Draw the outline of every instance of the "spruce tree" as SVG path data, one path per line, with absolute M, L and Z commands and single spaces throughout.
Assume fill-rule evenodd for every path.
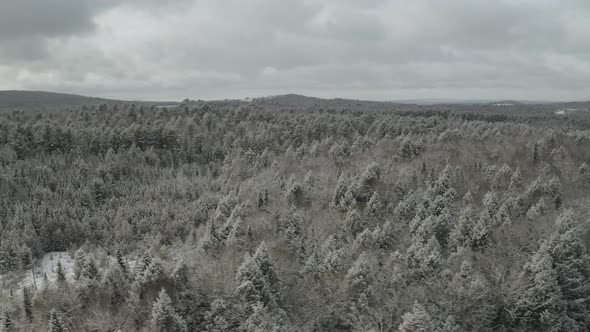
M 32 322 L 33 318 L 32 298 L 31 295 L 30 291 L 27 287 L 23 287 L 22 293 L 23 295 L 23 310 L 25 314 L 25 316 L 28 321 L 28 322 Z
M 263 241 L 259 246 L 253 256 L 254 261 L 256 262 L 259 267 L 262 274 L 269 286 L 273 296 L 273 300 L 279 303 L 281 302 L 281 289 L 282 285 L 278 275 L 272 258 L 269 252 L 267 247 L 266 242 Z
M 162 289 L 159 294 L 153 305 L 152 310 L 150 326 L 150 331 L 155 332 L 177 332 L 186 331 L 186 325 L 183 319 L 178 315 L 176 313 L 172 305 L 172 301 L 164 289 Z
M 363 231 L 366 227 L 366 225 L 363 219 L 357 209 L 352 209 L 347 213 L 346 218 L 346 228 L 351 236 L 354 238 L 358 234 Z
M 127 275 L 129 271 L 125 258 L 121 250 L 119 249 L 117 249 L 116 256 L 117 263 L 121 269 L 124 274 Z
M 60 260 L 59 260 L 57 264 L 56 271 L 56 279 L 58 284 L 64 284 L 66 281 L 66 275 Z
M 15 324 L 15 323 L 10 315 L 7 311 L 5 311 L 2 316 L 0 320 L 0 332 L 16 332 L 17 330 Z
M 347 294 L 353 298 L 358 297 L 362 293 L 366 291 L 370 284 L 372 280 L 373 276 L 369 263 L 367 255 L 363 252 L 357 259 L 353 265 L 348 271 L 345 277 L 345 286 Z
M 49 327 L 49 332 L 68 332 L 69 330 L 64 322 L 60 314 L 59 315 L 55 309 L 53 309 L 50 314 Z
M 412 311 L 405 313 L 402 317 L 402 322 L 398 329 L 399 332 L 429 332 L 436 331 L 436 322 L 426 310 L 424 306 L 416 302 L 413 307 Z
M 590 329 L 590 257 L 587 253 L 584 241 L 581 236 L 582 225 L 577 221 L 572 211 L 565 211 L 556 222 L 556 231 L 548 240 L 544 241 L 525 266 L 519 278 L 520 293 L 515 306 L 516 313 L 523 318 L 519 323 L 524 327 L 529 329 L 563 331 L 581 331 Z

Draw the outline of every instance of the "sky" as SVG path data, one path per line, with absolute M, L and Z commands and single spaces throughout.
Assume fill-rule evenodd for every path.
M 590 100 L 590 1 L 584 0 L 217 0 L 19 0 L 0 2 L 0 90 L 43 90 L 129 100 L 162 100 L 243 98 L 295 93 L 319 97 L 335 97 L 375 100 L 443 99 L 472 100 L 478 99 L 559 100 Z

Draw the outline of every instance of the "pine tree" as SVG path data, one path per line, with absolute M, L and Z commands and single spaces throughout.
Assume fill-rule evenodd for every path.
M 25 314 L 26 319 L 30 322 L 32 322 L 33 318 L 33 314 L 32 301 L 30 290 L 26 287 L 24 287 L 22 291 L 23 297 L 23 310 Z
M 53 309 L 50 314 L 49 327 L 49 332 L 68 332 L 69 330 L 66 325 L 63 321 L 62 317 L 59 315 L 55 309 Z
M 176 313 L 172 305 L 172 301 L 164 289 L 162 289 L 159 294 L 152 308 L 150 331 L 155 332 L 177 332 L 186 331 L 186 324 L 182 318 Z
M 256 303 L 251 307 L 251 312 L 241 327 L 244 332 L 278 332 L 284 330 L 280 328 L 280 324 L 276 322 L 277 318 L 265 307 L 260 303 Z
M 226 332 L 230 331 L 230 324 L 227 319 L 228 310 L 226 302 L 222 299 L 215 299 L 211 304 L 210 310 L 205 314 L 206 326 L 206 331 L 217 332 Z
M 94 279 L 98 277 L 99 275 L 99 271 L 95 261 L 92 257 L 87 257 L 86 259 L 86 263 L 82 271 L 82 276 L 83 276 L 89 279 Z
M 426 310 L 423 305 L 416 302 L 411 312 L 405 313 L 402 317 L 402 322 L 398 329 L 399 332 L 431 332 L 436 330 L 436 322 Z
M 471 207 L 463 209 L 457 223 L 451 232 L 450 237 L 450 242 L 452 247 L 457 248 L 461 247 L 475 249 L 481 248 L 486 245 L 488 238 L 488 227 L 483 219 L 476 217 Z
M 127 275 L 129 271 L 125 258 L 121 250 L 119 249 L 117 249 L 116 256 L 117 263 L 121 269 L 124 274 Z
M 57 264 L 56 273 L 56 279 L 59 285 L 60 284 L 64 284 L 66 281 L 66 277 L 65 272 L 62 265 L 60 259 Z
M 446 318 L 446 319 L 443 323 L 440 329 L 440 332 L 461 332 L 465 331 L 458 323 L 455 317 L 451 315 Z
M 571 211 L 565 211 L 556 222 L 556 231 L 550 238 L 542 243 L 538 251 L 534 253 L 531 259 L 525 266 L 519 277 L 520 295 L 515 306 L 515 312 L 522 317 L 521 325 L 529 329 L 561 331 L 586 331 L 590 326 L 590 257 L 586 252 L 586 248 L 580 232 L 581 226 Z
M 463 201 L 465 205 L 469 205 L 473 203 L 474 200 L 472 195 L 471 191 L 467 191 L 463 198 Z
M 252 257 L 246 256 L 243 263 L 239 267 L 236 273 L 236 277 L 235 278 L 238 285 L 236 289 L 236 294 L 241 301 L 248 304 L 253 304 L 258 302 L 269 303 L 270 298 L 272 297 L 270 293 L 268 282 L 264 277 L 262 272 L 258 264 Z
M 130 285 L 127 279 L 127 275 L 118 263 L 111 265 L 107 270 L 103 282 L 104 286 L 109 295 L 110 300 L 111 304 L 116 305 L 124 302 L 127 297 Z
M 358 234 L 363 231 L 366 227 L 366 225 L 361 216 L 359 212 L 355 209 L 352 209 L 347 213 L 346 218 L 346 228 L 353 238 Z
M 427 174 L 427 166 L 425 160 L 423 160 L 421 164 L 420 171 L 420 175 L 421 173 L 422 177 L 425 177 Z
M 367 214 L 373 218 L 378 220 L 379 219 L 383 216 L 384 208 L 383 203 L 378 192 L 374 192 L 369 201 L 367 205 Z
M 345 285 L 347 294 L 353 298 L 355 298 L 362 293 L 366 291 L 370 284 L 373 276 L 370 267 L 366 253 L 362 253 L 357 259 L 353 265 L 348 271 L 345 277 Z
M 522 189 L 523 185 L 523 181 L 521 173 L 520 168 L 517 168 L 512 175 L 510 179 L 509 190 L 513 191 L 520 190 Z
M 340 175 L 335 189 L 332 198 L 332 202 L 335 207 L 337 207 L 341 205 L 341 201 L 344 197 L 344 196 L 348 189 L 348 182 L 344 177 L 343 175 Z
M 253 257 L 259 267 L 261 272 L 269 286 L 275 301 L 280 303 L 281 299 L 281 282 L 275 268 L 273 260 L 268 250 L 267 244 L 263 241 L 259 246 L 256 251 Z
M 262 192 L 259 192 L 258 194 L 257 205 L 258 209 L 261 209 L 264 205 L 264 197 Z
M 0 332 L 16 332 L 17 330 L 14 322 L 10 315 L 7 311 L 5 311 L 2 316 L 2 317 L 0 321 Z
M 308 256 L 303 266 L 300 271 L 300 273 L 304 278 L 308 278 L 312 280 L 316 280 L 319 279 L 322 271 L 320 257 L 316 248 L 314 248 Z
M 426 243 L 419 241 L 414 241 L 407 251 L 407 263 L 409 268 L 414 272 L 415 276 L 419 278 L 428 276 L 439 267 L 442 261 L 442 249 L 436 237 L 432 236 Z

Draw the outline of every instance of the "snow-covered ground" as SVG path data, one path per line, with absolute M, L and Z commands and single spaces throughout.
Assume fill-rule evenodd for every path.
M 55 283 L 57 276 L 57 265 L 59 261 L 61 264 L 68 280 L 74 280 L 73 264 L 73 260 L 69 253 L 65 252 L 51 252 L 46 254 L 38 261 L 34 270 L 35 274 L 33 279 L 33 271 L 31 270 L 26 271 L 19 288 L 26 287 L 35 287 L 39 288 L 42 287 L 45 279 L 43 275 L 47 275 L 47 279 L 50 284 Z
M 564 109 L 560 109 L 554 112 L 557 115 L 566 115 L 564 114 L 575 112 L 579 110 L 575 108 L 566 108 Z

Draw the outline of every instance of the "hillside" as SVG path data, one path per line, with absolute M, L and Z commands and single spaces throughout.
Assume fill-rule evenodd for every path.
M 107 99 L 90 97 L 72 94 L 57 93 L 51 92 L 35 91 L 6 90 L 8 91 L 0 91 L 0 107 L 15 106 L 29 106 L 52 105 L 76 105 L 89 104 L 110 103 L 116 101 Z

